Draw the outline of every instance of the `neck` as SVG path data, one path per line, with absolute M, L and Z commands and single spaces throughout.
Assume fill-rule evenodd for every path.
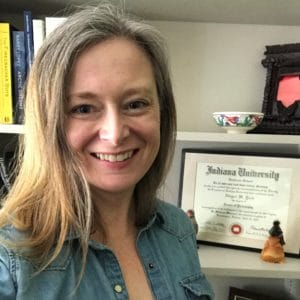
M 109 240 L 120 239 L 126 236 L 136 235 L 135 220 L 135 212 L 133 196 L 133 192 L 129 193 L 125 193 L 116 195 L 110 195 L 98 192 L 93 194 L 93 200 L 95 211 L 95 232 L 92 236 L 92 238 L 101 242 L 109 243 Z

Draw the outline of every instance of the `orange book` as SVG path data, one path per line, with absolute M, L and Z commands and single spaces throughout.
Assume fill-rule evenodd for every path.
M 0 23 L 0 123 L 9 124 L 13 124 L 13 99 L 12 90 L 13 86 L 12 79 L 12 68 L 11 61 L 12 57 L 11 36 L 11 31 L 9 23 Z

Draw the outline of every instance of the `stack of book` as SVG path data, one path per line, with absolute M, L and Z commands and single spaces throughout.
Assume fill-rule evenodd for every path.
M 52 31 L 62 22 L 67 18 L 61 17 L 47 17 L 44 19 L 34 19 L 30 11 L 24 11 L 24 26 L 23 30 L 18 30 L 9 22 L 0 22 L 0 124 L 22 124 L 24 121 L 24 85 L 32 64 L 34 57 L 45 38 Z

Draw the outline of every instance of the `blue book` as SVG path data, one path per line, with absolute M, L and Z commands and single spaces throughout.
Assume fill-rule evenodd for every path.
M 24 43 L 25 47 L 26 63 L 27 74 L 28 74 L 33 61 L 34 55 L 33 35 L 33 24 L 31 11 L 27 11 L 27 10 L 23 12 L 24 20 Z
M 14 101 L 14 123 L 19 124 L 24 124 L 24 86 L 26 78 L 26 59 L 24 43 L 24 31 L 12 31 L 13 59 L 13 71 Z

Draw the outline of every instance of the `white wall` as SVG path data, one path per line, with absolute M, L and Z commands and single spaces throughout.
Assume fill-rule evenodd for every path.
M 167 41 L 169 49 L 171 69 L 178 113 L 178 131 L 198 131 L 223 132 L 215 124 L 211 116 L 213 111 L 261 111 L 265 83 L 266 69 L 260 64 L 264 56 L 265 45 L 292 43 L 300 42 L 300 26 L 241 25 L 237 24 L 203 23 L 148 21 L 161 31 Z

